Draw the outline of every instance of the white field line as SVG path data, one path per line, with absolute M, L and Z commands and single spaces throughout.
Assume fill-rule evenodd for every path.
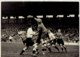
M 65 45 L 80 45 L 80 43 L 69 43 L 65 42 Z

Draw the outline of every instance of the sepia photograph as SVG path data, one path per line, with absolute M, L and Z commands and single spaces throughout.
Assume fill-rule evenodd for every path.
M 43 1 L 37 2 L 39 1 L 29 1 L 31 2 L 27 1 L 19 1 L 21 2 L 13 1 L 15 2 L 10 1 L 6 2 L 8 1 L 2 1 L 1 4 L 1 57 L 79 57 L 79 42 L 80 44 L 79 37 L 79 16 L 80 18 L 79 13 L 79 2 L 57 2 L 51 1 L 53 2 L 46 1 L 48 2 Z

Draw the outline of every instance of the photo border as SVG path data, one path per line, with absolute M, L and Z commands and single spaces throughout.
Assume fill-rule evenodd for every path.
M 0 0 L 0 57 L 1 57 L 1 2 L 79 2 L 79 30 L 80 28 L 80 0 Z M 80 45 L 80 29 L 79 31 L 79 47 Z M 79 57 L 80 57 L 80 46 L 79 48 Z

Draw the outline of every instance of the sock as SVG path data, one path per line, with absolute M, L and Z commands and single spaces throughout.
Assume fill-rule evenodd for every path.
M 63 50 L 63 48 L 61 47 L 62 52 Z
M 59 52 L 59 48 L 55 46 L 55 50 L 56 48 Z
M 66 46 L 65 48 L 64 46 L 65 52 L 67 52 Z
M 51 48 L 48 48 L 49 52 L 52 52 Z

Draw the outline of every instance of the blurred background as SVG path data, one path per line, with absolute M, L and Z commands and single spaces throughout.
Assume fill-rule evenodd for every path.
M 9 37 L 12 36 L 14 40 L 13 42 L 18 42 L 19 40 L 19 38 L 18 31 L 22 30 L 26 31 L 28 27 L 29 24 L 33 24 L 32 25 L 34 29 L 35 30 L 36 30 L 37 24 L 37 23 L 34 19 L 34 17 L 37 17 L 41 18 L 45 26 L 48 28 L 54 33 L 58 30 L 56 29 L 61 29 L 64 36 L 64 40 L 67 42 L 73 42 L 77 43 L 79 40 L 79 2 L 1 2 L 1 38 L 2 42 L 7 42 L 9 41 Z

